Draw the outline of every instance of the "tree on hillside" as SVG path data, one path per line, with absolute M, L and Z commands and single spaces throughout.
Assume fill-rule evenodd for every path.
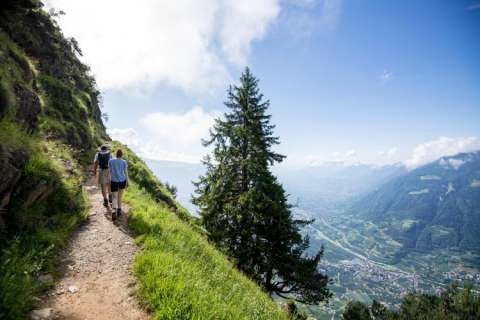
M 273 151 L 273 146 L 279 144 L 279 138 L 273 135 L 274 126 L 270 124 L 270 116 L 267 112 L 269 101 L 265 101 L 258 87 L 258 80 L 246 69 L 240 79 L 240 85 L 230 87 L 226 104 L 228 111 L 223 118 L 216 119 L 208 140 L 204 141 L 204 145 L 213 147 L 212 155 L 205 158 L 206 172 L 195 184 L 196 192 L 193 201 L 199 207 L 203 224 L 212 240 L 234 258 L 238 267 L 264 287 L 269 293 L 310 304 L 314 304 L 328 299 L 331 295 L 327 285 L 329 281 L 327 276 L 318 272 L 317 267 L 324 250 L 311 257 L 306 256 L 305 251 L 309 245 L 309 239 L 301 237 L 300 228 L 312 222 L 294 219 L 291 212 L 284 189 L 270 170 L 271 166 L 282 161 L 286 157 Z

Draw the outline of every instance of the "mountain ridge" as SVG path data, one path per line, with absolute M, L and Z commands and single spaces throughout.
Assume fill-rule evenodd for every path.
M 454 248 L 480 250 L 480 237 L 477 231 L 480 227 L 480 188 L 476 187 L 476 182 L 480 177 L 480 151 L 462 153 L 452 156 L 445 156 L 408 172 L 386 183 L 354 204 L 350 209 L 350 213 L 367 220 L 379 222 L 386 228 L 389 234 L 409 248 L 414 248 L 427 251 L 436 248 Z

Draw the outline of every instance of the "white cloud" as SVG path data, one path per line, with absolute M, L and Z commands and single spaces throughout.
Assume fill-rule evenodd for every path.
M 126 144 L 143 157 L 152 159 L 191 162 L 198 162 L 207 151 L 201 144 L 201 139 L 207 137 L 209 128 L 213 125 L 216 114 L 211 114 L 207 113 L 200 107 L 196 107 L 184 113 L 164 113 L 160 112 L 148 114 L 140 120 L 140 125 L 145 131 L 147 139 L 142 139 L 138 132 L 132 128 L 122 129 L 116 128 L 108 130 L 109 135 L 115 140 L 118 140 Z
M 119 88 L 157 85 L 161 83 L 179 87 L 189 92 L 208 92 L 223 87 L 226 81 L 230 81 L 229 69 L 230 63 L 243 67 L 247 60 L 251 42 L 264 36 L 268 27 L 279 13 L 279 0 L 249 1 L 221 0 L 183 0 L 169 1 L 141 0 L 133 2 L 124 0 L 84 0 L 80 1 L 58 0 L 46 0 L 47 6 L 66 11 L 66 15 L 57 18 L 66 36 L 74 36 L 78 41 L 84 54 L 84 59 L 91 67 L 101 88 Z
M 432 141 L 417 145 L 413 151 L 412 156 L 405 162 L 408 168 L 413 168 L 434 161 L 443 156 L 450 156 L 462 152 L 468 152 L 480 149 L 480 138 L 476 137 L 462 137 L 456 138 L 444 137 L 440 137 L 437 139 Z
M 246 58 L 247 58 L 252 40 L 259 39 L 265 34 L 268 22 L 272 21 L 278 14 L 281 9 L 277 0 L 265 0 L 261 1 L 255 0 L 247 0 L 237 1 L 233 0 L 231 1 L 225 1 L 224 6 L 223 28 L 221 28 L 220 35 L 223 50 L 230 62 L 241 66 L 246 64 Z
M 132 128 L 121 129 L 119 128 L 114 128 L 112 129 L 107 129 L 107 131 L 110 137 L 114 140 L 118 140 L 127 145 L 133 149 L 138 150 L 141 146 L 140 139 L 136 131 Z
M 348 159 L 350 159 L 356 156 L 356 151 L 352 149 L 350 150 L 346 152 L 345 151 L 344 157 Z
M 460 159 L 449 159 L 449 162 L 452 167 L 456 170 L 458 170 L 464 163 L 465 165 L 465 161 Z
M 379 155 L 388 159 L 392 159 L 397 153 L 398 152 L 398 148 L 397 147 L 393 147 L 387 150 L 378 152 Z
M 146 128 L 151 135 L 157 140 L 174 145 L 178 145 L 183 147 L 188 146 L 196 142 L 200 142 L 201 138 L 205 138 L 207 136 L 209 128 L 214 124 L 214 115 L 206 113 L 201 107 L 194 107 L 193 109 L 185 113 L 165 113 L 159 112 L 148 114 L 142 118 L 140 122 L 142 126 Z
M 388 82 L 392 80 L 393 80 L 394 76 L 393 72 L 387 70 L 383 70 L 383 71 L 379 77 L 380 81 L 384 83 Z

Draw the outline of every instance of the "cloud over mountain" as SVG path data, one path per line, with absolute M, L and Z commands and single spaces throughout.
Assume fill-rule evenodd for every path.
M 443 156 L 449 156 L 457 154 L 461 152 L 468 152 L 478 150 L 480 149 L 480 138 L 472 136 L 473 137 L 464 137 L 454 138 L 442 136 L 435 140 L 427 142 L 417 145 L 413 151 L 411 157 L 405 162 L 408 168 L 414 168 L 435 160 Z

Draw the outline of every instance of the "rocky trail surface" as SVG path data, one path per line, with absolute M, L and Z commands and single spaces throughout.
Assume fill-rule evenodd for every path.
M 72 237 L 66 249 L 61 255 L 61 266 L 62 276 L 51 291 L 45 296 L 38 309 L 32 311 L 31 319 L 41 320 L 48 319 L 95 320 L 110 319 L 148 319 L 146 312 L 138 305 L 135 295 L 135 283 L 130 271 L 135 253 L 138 249 L 128 231 L 127 226 L 127 214 L 123 214 L 116 222 L 112 223 L 109 210 L 103 207 L 101 193 L 90 178 L 90 182 L 85 188 L 88 193 L 91 206 L 88 219 L 79 227 Z

